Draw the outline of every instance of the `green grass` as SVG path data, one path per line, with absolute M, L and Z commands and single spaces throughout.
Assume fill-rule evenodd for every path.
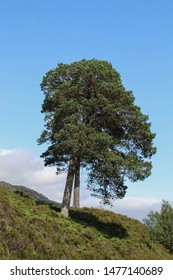
M 154 244 L 146 227 L 138 221 L 112 212 L 93 208 L 71 209 L 69 218 L 66 218 L 58 211 L 59 207 L 51 207 L 51 204 L 46 205 L 45 200 L 42 204 L 35 199 L 30 197 L 29 193 L 22 190 L 22 192 L 3 182 L 0 185 L 0 259 L 6 259 L 10 260 L 17 259 L 49 259 L 70 260 L 74 259 L 78 260 L 83 259 L 89 260 L 90 259 L 96 260 L 101 259 L 113 260 L 114 259 L 173 259 L 173 255 L 171 255 L 159 244 Z

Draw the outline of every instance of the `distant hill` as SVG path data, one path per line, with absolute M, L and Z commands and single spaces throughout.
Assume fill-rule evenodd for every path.
M 0 182 L 0 187 L 5 187 L 5 188 L 14 190 L 22 196 L 28 196 L 34 199 L 37 204 L 43 204 L 51 206 L 49 207 L 56 210 L 61 208 L 61 204 L 57 202 L 51 200 L 46 197 L 46 196 L 26 187 L 17 185 L 12 185 L 8 183 L 1 181 Z
M 59 211 L 60 205 L 33 191 L 21 186 L 13 186 L 4 182 L 0 182 L 0 260 L 9 259 L 52 259 L 67 260 L 90 259 L 97 260 L 106 259 L 104 260 L 131 259 L 173 259 L 173 255 L 171 255 L 159 244 L 154 244 L 146 227 L 138 221 L 119 214 L 103 210 L 91 208 L 71 209 L 69 218 L 65 218 Z

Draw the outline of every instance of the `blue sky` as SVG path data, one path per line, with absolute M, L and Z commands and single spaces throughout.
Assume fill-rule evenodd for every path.
M 0 164 L 5 173 L 0 172 L 0 180 L 16 181 L 11 175 L 12 170 L 8 170 L 8 160 L 12 161 L 8 154 L 13 150 L 13 159 L 18 155 L 15 162 L 16 168 L 21 159 L 27 158 L 25 154 L 30 153 L 30 165 L 27 170 L 39 160 L 39 156 L 45 147 L 37 145 L 36 140 L 39 136 L 44 125 L 43 116 L 40 112 L 43 95 L 40 90 L 40 84 L 45 73 L 56 66 L 59 62 L 69 63 L 83 59 L 95 59 L 108 60 L 121 75 L 122 81 L 127 90 L 132 90 L 136 100 L 136 104 L 141 107 L 142 112 L 148 115 L 152 125 L 152 131 L 156 133 L 155 144 L 157 148 L 157 154 L 152 158 L 153 170 L 151 177 L 142 182 L 130 183 L 126 198 L 133 198 L 153 201 L 162 199 L 173 200 L 172 168 L 173 148 L 172 150 L 173 136 L 172 124 L 173 120 L 173 84 L 172 80 L 173 68 L 173 37 L 172 33 L 173 27 L 173 1 L 169 0 L 120 0 L 83 0 L 51 0 L 47 1 L 43 0 L 1 0 L 0 17 L 0 34 L 1 38 L 0 51 L 0 117 L 1 131 L 0 148 L 2 157 Z M 21 170 L 19 165 L 14 174 L 20 174 Z M 21 151 L 20 157 L 14 150 Z M 45 181 L 48 189 L 49 181 Z M 22 184 L 26 183 L 23 178 Z

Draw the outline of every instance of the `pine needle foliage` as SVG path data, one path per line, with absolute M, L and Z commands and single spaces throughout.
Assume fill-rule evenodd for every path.
M 126 90 L 122 83 L 120 75 L 112 66 L 109 62 L 95 59 L 89 60 L 83 60 L 69 64 L 60 63 L 56 68 L 51 70 L 44 76 L 41 84 L 41 88 L 45 97 L 42 107 L 42 112 L 45 116 L 45 129 L 42 133 L 38 141 L 39 144 L 48 143 L 48 149 L 41 155 L 48 166 L 55 165 L 58 173 L 68 170 L 68 173 L 63 202 L 63 205 L 69 208 L 73 184 L 75 179 L 79 183 L 80 167 L 86 168 L 88 172 L 88 188 L 94 196 L 99 197 L 106 204 L 110 204 L 111 200 L 124 197 L 127 189 L 125 182 L 126 178 L 133 181 L 143 180 L 151 174 L 152 165 L 150 159 L 152 155 L 156 152 L 156 148 L 152 145 L 155 134 L 151 132 L 151 124 L 148 120 L 148 116 L 142 113 L 140 107 L 135 105 L 135 99 L 132 92 Z

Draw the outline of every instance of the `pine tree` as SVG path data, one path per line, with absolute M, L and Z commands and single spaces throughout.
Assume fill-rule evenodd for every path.
M 45 114 L 45 129 L 42 133 L 38 141 L 39 145 L 46 142 L 50 143 L 47 150 L 41 155 L 44 159 L 46 165 L 56 165 L 57 169 L 57 173 L 68 170 L 62 206 L 62 211 L 67 217 L 70 204 L 72 190 L 74 184 L 74 206 L 79 208 L 79 200 L 80 168 L 83 167 L 87 169 L 88 173 L 88 187 L 94 195 L 103 199 L 104 203 L 109 203 L 113 199 L 124 197 L 127 188 L 125 185 L 125 177 L 132 181 L 143 180 L 150 175 L 152 166 L 151 162 L 147 160 L 157 151 L 153 145 L 153 140 L 155 136 L 150 129 L 151 124 L 148 121 L 148 117 L 142 113 L 139 107 L 134 104 L 134 97 L 131 91 L 127 91 L 122 84 L 119 73 L 107 61 L 93 60 L 83 60 L 69 64 L 59 64 L 55 69 L 51 70 L 44 76 L 41 84 L 41 88 L 45 96 L 41 112 Z

